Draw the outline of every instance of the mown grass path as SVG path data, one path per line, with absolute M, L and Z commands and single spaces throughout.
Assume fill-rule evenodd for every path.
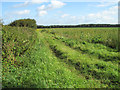
M 51 39 L 53 38 L 49 37 L 49 35 L 47 36 L 44 34 L 38 31 L 37 31 L 39 39 L 39 43 L 40 42 L 42 46 L 40 48 L 39 55 L 42 57 L 40 57 L 43 61 L 41 62 L 41 61 L 37 59 L 38 63 L 39 61 L 39 66 L 41 67 L 40 71 L 43 71 L 41 75 L 42 78 L 43 76 L 43 79 L 46 79 L 46 82 L 45 82 L 48 87 L 60 87 L 64 88 L 62 87 L 73 88 L 88 88 L 100 87 L 104 87 L 108 86 L 104 84 L 100 84 L 100 81 L 93 79 L 86 80 L 86 78 L 82 75 L 78 74 L 78 73 L 74 67 L 70 67 L 69 65 L 65 63 L 60 61 L 62 59 L 60 59 L 55 56 L 54 56 L 53 52 L 50 48 L 49 46 L 50 44 L 50 39 Z M 42 63 L 43 62 L 45 63 L 41 65 L 40 63 Z M 45 70 L 41 68 L 46 68 Z M 37 56 L 38 55 L 37 53 L 39 52 L 36 52 Z
M 15 64 L 14 62 L 7 62 L 7 59 L 4 60 L 3 65 L 4 66 L 3 73 L 2 82 L 3 80 L 3 88 L 11 88 L 15 87 L 20 88 L 104 88 L 115 87 L 119 87 L 120 82 L 118 79 L 118 64 L 110 61 L 101 60 L 104 58 L 97 58 L 97 56 L 91 54 L 86 52 L 86 53 L 74 48 L 71 44 L 71 46 L 65 43 L 72 43 L 65 41 L 65 42 L 61 39 L 56 39 L 57 36 L 53 34 L 48 33 L 41 30 L 36 30 L 34 33 L 34 29 L 30 34 L 31 36 L 32 34 L 38 37 L 33 38 L 31 37 L 28 38 L 29 42 L 35 40 L 34 44 L 31 44 L 31 49 L 27 50 L 24 54 L 20 54 L 20 56 L 18 52 L 18 57 L 14 57 L 17 61 L 18 62 L 23 62 Z M 25 42 L 20 38 L 24 38 L 19 35 L 18 31 L 15 30 L 16 34 L 18 34 L 18 37 L 20 37 L 18 41 Z M 20 51 L 24 49 L 20 49 L 21 43 L 17 43 L 20 44 L 15 46 L 19 46 L 18 51 Z M 9 32 L 9 36 L 14 36 Z M 28 32 L 27 35 L 24 36 L 29 36 Z M 23 34 L 22 31 L 21 34 Z M 16 37 L 13 38 L 16 39 Z M 7 41 L 6 38 L 5 41 Z M 78 45 L 74 46 L 77 47 L 77 46 Z M 89 46 L 88 49 L 90 48 Z
M 71 48 L 72 47 L 67 46 L 58 39 L 56 40 L 54 36 L 55 35 L 51 35 L 47 33 L 43 33 L 45 37 L 48 42 L 51 49 L 56 57 L 57 57 L 69 65 L 75 66 L 73 67 L 80 72 L 80 75 L 84 76 L 87 80 L 91 79 L 98 80 L 103 84 L 108 85 L 110 87 L 119 87 L 119 84 L 117 83 L 120 83 L 118 79 L 118 65 L 117 63 L 107 62 L 99 59 L 90 55 L 90 53 L 88 53 L 84 54 L 78 51 Z

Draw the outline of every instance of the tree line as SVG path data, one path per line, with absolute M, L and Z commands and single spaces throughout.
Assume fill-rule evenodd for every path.
M 49 26 L 37 25 L 37 28 L 70 28 L 83 27 L 120 27 L 120 24 L 82 24 L 80 25 L 51 25 Z
M 47 26 L 41 25 L 37 25 L 35 20 L 33 19 L 28 19 L 30 18 L 26 19 L 22 19 L 16 20 L 7 25 L 10 26 L 20 27 L 24 27 L 37 28 L 71 28 L 84 27 L 120 27 L 120 24 L 88 24 L 74 25 L 53 25 Z

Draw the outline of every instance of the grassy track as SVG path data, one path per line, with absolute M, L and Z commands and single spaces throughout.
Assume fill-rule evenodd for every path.
M 57 57 L 61 59 L 66 63 L 75 67 L 76 70 L 80 71 L 80 74 L 84 75 L 86 79 L 94 78 L 95 79 L 100 80 L 100 82 L 106 84 L 110 87 L 114 87 L 119 86 L 115 84 L 118 82 L 118 65 L 117 63 L 115 64 L 111 62 L 106 62 L 102 60 L 97 58 L 90 55 L 88 54 L 90 53 L 84 54 L 73 49 L 68 46 L 67 46 L 63 43 L 58 40 L 56 40 L 52 37 L 54 36 L 46 35 L 46 37 L 48 36 L 50 37 L 46 40 L 48 40 L 50 44 L 50 47 L 55 55 Z
M 54 38 L 61 41 L 65 43 L 65 45 L 70 47 L 74 49 L 82 52 L 83 53 L 87 53 L 91 55 L 91 56 L 95 56 L 99 59 L 101 59 L 105 61 L 111 61 L 115 63 L 118 63 L 120 59 L 119 55 L 118 54 L 117 50 L 115 50 L 101 44 L 96 44 L 85 42 L 86 41 L 80 42 L 76 40 L 67 39 L 62 37 L 62 38 L 59 36 L 60 37 L 56 36 Z
M 75 29 L 78 31 L 74 31 L 71 28 L 70 32 L 67 28 L 66 31 L 64 31 L 59 29 L 52 30 L 54 29 L 44 29 L 46 30 L 41 29 L 41 30 L 37 29 L 36 31 L 30 30 L 29 34 L 24 34 L 24 37 L 19 36 L 22 34 L 18 34 L 18 31 L 15 31 L 9 27 L 12 31 L 6 31 L 5 29 L 3 34 L 4 38 L 3 46 L 5 50 L 5 53 L 10 50 L 9 49 L 9 48 L 11 49 L 11 53 L 9 52 L 6 54 L 3 53 L 3 68 L 4 66 L 3 73 L 3 87 L 11 87 L 11 88 L 15 87 L 40 88 L 116 88 L 120 87 L 120 81 L 118 75 L 118 63 L 120 59 L 118 56 L 118 51 L 116 48 L 117 45 L 111 48 L 112 44 L 111 45 L 110 42 L 108 47 L 105 43 L 97 42 L 101 40 L 99 40 L 93 42 L 88 38 L 84 36 L 83 40 L 81 40 L 77 39 L 81 36 L 76 33 L 82 32 L 80 29 Z M 20 48 L 21 43 L 22 44 L 26 42 L 23 42 L 28 40 L 29 41 L 24 44 L 23 48 Z M 16 60 L 18 63 L 16 64 L 12 61 Z M 10 45 L 13 46 L 11 45 L 16 44 L 16 46 L 10 47 Z M 23 54 L 22 50 L 26 49 L 24 50 L 26 50 L 24 54 Z M 13 35 L 13 36 L 10 40 L 9 37 Z M 25 32 L 21 30 L 20 32 L 22 33 Z M 20 42 L 19 43 L 15 42 L 15 40 Z M 29 48 L 28 47 L 32 47 L 32 50 Z M 71 30 L 73 31 L 71 32 L 73 33 L 70 33 Z M 75 36 L 76 34 L 78 35 L 79 36 Z M 8 43 L 5 41 L 9 41 Z M 83 32 L 85 34 L 84 30 Z M 95 37 L 94 34 L 93 37 Z M 10 33 L 13 32 L 15 33 Z M 15 47 L 16 49 L 13 48 Z

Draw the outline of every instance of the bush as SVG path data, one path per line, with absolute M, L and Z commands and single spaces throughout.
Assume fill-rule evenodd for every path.
M 37 36 L 35 31 L 33 31 L 35 30 L 30 28 L 24 27 L 19 28 L 15 27 L 5 26 L 2 28 L 2 54 L 3 64 L 7 63 L 5 64 L 11 64 L 15 65 L 17 61 L 18 64 L 20 62 L 16 60 L 18 60 L 17 57 L 21 57 L 27 52 L 25 51 L 29 51 L 32 50 L 33 46 L 34 45 L 36 40 L 34 39 L 38 38 L 35 36 Z M 7 67 L 5 65 L 2 66 L 5 67 L 3 66 Z
M 33 19 L 19 19 L 21 20 L 16 20 L 9 24 L 8 26 L 13 26 L 20 27 L 24 27 L 37 28 L 36 21 Z

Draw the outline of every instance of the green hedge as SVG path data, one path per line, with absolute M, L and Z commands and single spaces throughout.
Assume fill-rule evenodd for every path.
M 24 27 L 37 28 L 36 21 L 33 19 L 18 19 L 20 20 L 16 20 L 10 23 L 9 26 Z

